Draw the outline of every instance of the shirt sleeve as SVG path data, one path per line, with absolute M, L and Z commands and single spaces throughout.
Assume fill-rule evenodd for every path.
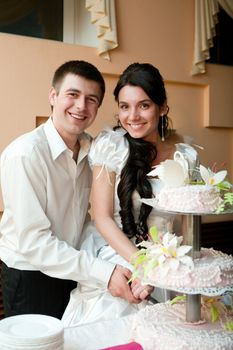
M 4 246 L 4 231 L 7 237 L 8 257 L 5 258 L 10 262 L 9 249 L 12 256 L 15 252 L 21 256 L 23 261 L 28 262 L 35 270 L 39 270 L 50 276 L 63 279 L 68 279 L 80 282 L 91 280 L 101 285 L 107 285 L 115 265 L 94 257 L 86 252 L 85 250 L 79 251 L 57 237 L 56 232 L 52 232 L 51 227 L 51 223 L 46 213 L 47 188 L 46 183 L 46 177 L 42 170 L 40 159 L 35 152 L 31 152 L 30 156 L 24 156 L 20 155 L 9 157 L 1 157 L 1 182 L 4 201 L 4 212 L 1 224 L 1 231 L 2 237 L 0 241 L 0 247 Z
M 108 129 L 101 132 L 98 136 L 93 142 L 89 154 L 89 162 L 91 167 L 100 166 L 106 168 L 110 172 L 112 171 L 119 175 L 125 164 L 129 154 L 128 141 L 124 136 L 125 132 L 123 129 L 118 129 L 115 131 Z

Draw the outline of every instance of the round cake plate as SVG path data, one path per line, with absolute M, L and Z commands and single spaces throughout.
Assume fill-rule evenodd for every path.
M 212 215 L 218 215 L 229 214 L 233 213 L 233 206 L 232 208 L 228 208 L 222 212 L 218 213 L 214 212 L 195 212 L 183 211 L 175 210 L 177 211 L 171 210 L 167 210 L 158 206 L 157 201 L 155 198 L 142 198 L 139 200 L 143 203 L 153 207 L 154 208 L 156 212 L 165 213 L 176 215 L 195 215 L 199 216 Z
M 177 287 L 175 287 L 167 285 L 162 285 L 153 281 L 149 280 L 145 280 L 144 282 L 155 287 L 173 291 L 179 293 L 194 295 L 199 294 L 211 297 L 218 296 L 223 294 L 226 292 L 233 292 L 233 287 L 232 285 L 221 287 L 206 287 L 200 288 L 202 287 L 197 288 Z

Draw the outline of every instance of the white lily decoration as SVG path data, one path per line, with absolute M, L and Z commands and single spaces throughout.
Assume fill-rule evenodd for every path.
M 191 269 L 194 267 L 193 261 L 191 257 L 186 255 L 192 248 L 192 246 L 185 245 L 181 245 L 183 237 L 179 237 L 174 234 L 168 232 L 163 235 L 160 241 L 152 243 L 153 242 L 148 242 L 146 245 L 142 244 L 147 248 L 146 253 L 146 258 L 147 262 L 144 266 L 144 269 L 147 270 L 147 263 L 152 260 L 157 262 L 157 268 L 162 268 L 161 271 L 163 276 L 166 276 L 170 269 L 173 270 L 177 270 L 180 265 L 184 265 Z M 157 273 L 155 269 L 149 269 L 147 273 L 148 273 L 148 277 L 152 276 Z
M 222 182 L 225 178 L 227 174 L 227 171 L 225 170 L 220 171 L 216 173 L 215 173 L 210 169 L 208 167 L 208 169 L 202 165 L 200 165 L 200 173 L 202 178 L 207 185 L 214 186 Z
M 193 268 L 193 262 L 192 258 L 186 255 L 192 248 L 191 246 L 185 245 L 181 245 L 183 238 L 167 232 L 164 236 L 160 248 L 160 254 L 158 257 L 158 265 L 162 267 L 163 267 L 163 274 L 166 275 L 170 269 L 175 270 L 179 268 L 180 264 L 183 264 L 189 267 L 189 268 Z
M 164 234 L 159 233 L 155 227 L 152 227 L 150 230 L 152 241 L 144 241 L 140 243 L 141 248 L 132 259 L 132 263 L 135 269 L 132 276 L 132 280 L 140 276 L 146 279 L 157 280 L 157 273 L 159 272 L 161 276 L 166 276 L 171 270 L 175 271 L 182 267 L 191 271 L 194 267 L 193 259 L 186 254 L 192 249 L 192 246 L 185 245 L 181 245 L 183 238 L 182 236 L 178 236 L 169 232 L 167 232 Z
M 152 171 L 147 174 L 149 176 L 158 176 L 158 177 L 162 182 L 164 186 L 169 187 L 179 187 L 184 185 L 188 183 L 189 178 L 188 171 L 188 163 L 185 159 L 181 152 L 176 151 L 174 155 L 174 159 L 172 160 L 168 159 L 156 166 L 155 167 Z

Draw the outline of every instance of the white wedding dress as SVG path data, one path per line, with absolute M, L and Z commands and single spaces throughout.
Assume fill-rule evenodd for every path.
M 143 302 L 137 305 L 131 304 L 120 298 L 113 297 L 107 289 L 91 282 L 87 284 L 78 284 L 76 289 L 71 292 L 70 300 L 62 319 L 63 323 L 65 327 L 73 327 L 94 322 L 110 320 L 134 313 L 145 306 L 147 302 Z M 121 221 L 119 213 L 120 208 L 117 193 L 117 186 L 119 182 L 121 170 L 124 166 L 128 156 L 128 142 L 124 136 L 126 130 L 120 129 L 114 130 L 106 129 L 96 138 L 92 145 L 89 156 L 89 160 L 92 167 L 96 165 L 101 166 L 101 171 L 114 171 L 116 175 L 115 197 L 114 204 L 114 218 L 119 227 L 121 227 Z M 107 260 L 115 264 L 119 264 L 132 270 L 131 265 L 120 256 L 111 248 L 97 231 L 92 221 L 85 227 L 80 248 L 85 250 L 99 258 Z M 172 231 L 173 223 L 175 216 L 170 214 L 156 212 L 153 208 L 148 219 L 148 228 L 155 225 L 160 232 Z M 188 161 L 191 170 L 196 168 L 197 162 L 197 152 L 190 146 L 186 144 L 180 143 L 176 145 L 176 150 L 181 152 Z M 139 213 L 141 204 L 139 194 L 135 192 L 133 196 L 134 213 L 136 220 Z M 164 301 L 166 290 L 156 290 L 154 297 L 160 301 Z M 151 180 L 153 194 L 159 191 L 160 184 L 158 180 Z

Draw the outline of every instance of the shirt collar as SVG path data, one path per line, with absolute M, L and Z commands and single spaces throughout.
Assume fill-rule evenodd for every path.
M 78 163 L 86 156 L 87 156 L 88 153 L 91 145 L 92 137 L 88 134 L 84 132 L 81 134 L 80 134 L 78 138 L 80 143 L 80 148 L 78 158 Z
M 64 151 L 69 150 L 67 146 L 53 124 L 52 117 L 50 117 L 46 122 L 44 125 L 44 129 L 48 142 L 50 149 L 52 154 L 53 160 L 57 159 Z M 78 138 L 80 143 L 80 144 L 79 158 L 83 159 L 84 156 L 86 156 L 89 150 L 91 142 L 91 137 L 90 135 L 86 133 L 81 133 Z

